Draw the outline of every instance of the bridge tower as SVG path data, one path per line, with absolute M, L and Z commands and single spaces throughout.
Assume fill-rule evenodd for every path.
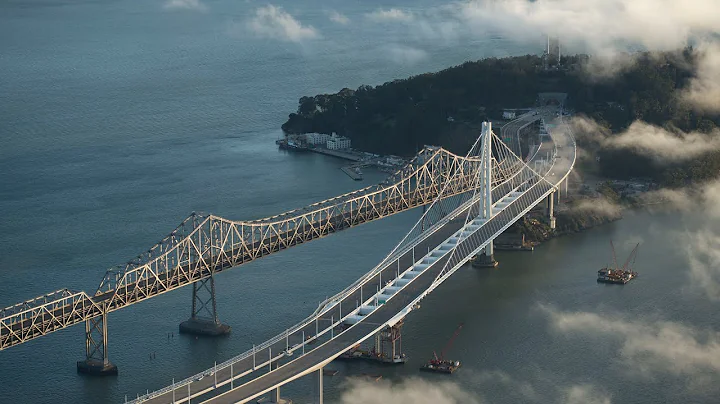
M 493 176 L 492 171 L 492 160 L 493 156 L 492 147 L 492 122 L 483 122 L 481 135 L 482 137 L 482 151 L 481 155 L 482 161 L 481 165 L 482 177 L 480 182 L 481 186 L 480 192 L 484 194 L 482 211 L 484 219 L 489 220 L 492 216 L 492 180 Z M 472 263 L 473 267 L 480 268 L 496 267 L 498 263 L 494 258 L 494 249 L 493 240 L 490 240 L 483 253 L 476 256 Z

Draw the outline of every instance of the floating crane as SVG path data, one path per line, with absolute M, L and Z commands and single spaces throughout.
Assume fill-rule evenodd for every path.
M 611 240 L 610 242 L 613 255 L 613 267 L 605 267 L 598 271 L 598 276 L 597 281 L 602 283 L 625 284 L 639 275 L 631 269 L 631 259 L 632 261 L 632 265 L 634 265 L 640 243 L 637 244 L 628 257 L 622 268 L 618 267 L 614 246 Z
M 623 271 L 628 271 L 632 272 L 632 267 L 635 263 L 639 246 L 640 243 L 637 243 L 635 247 L 630 254 L 627 259 L 622 268 Z M 631 260 L 632 260 L 632 265 L 628 266 L 629 265 Z
M 452 345 L 454 341 L 459 334 L 464 324 L 460 323 L 455 332 L 441 352 L 439 358 L 435 351 L 433 351 L 433 358 L 421 367 L 420 370 L 451 374 L 460 367 L 460 362 L 445 359 L 445 353 Z

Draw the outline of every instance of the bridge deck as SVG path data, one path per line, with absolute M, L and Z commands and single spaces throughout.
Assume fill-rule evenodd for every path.
M 369 315 L 364 317 L 361 321 L 311 352 L 288 363 L 239 387 L 204 402 L 210 404 L 240 403 L 246 402 L 263 394 L 280 385 L 287 383 L 312 371 L 338 356 L 356 344 L 368 338 L 383 329 L 386 323 L 402 311 L 414 300 L 428 291 L 451 258 L 449 252 L 431 265 L 408 285 Z M 536 194 L 529 192 L 520 197 L 484 224 L 474 233 L 458 245 L 457 250 L 473 251 L 485 244 L 506 225 L 518 219 L 517 214 L 537 203 Z M 452 234 L 454 226 L 448 224 L 443 231 L 432 236 L 432 244 L 439 245 L 446 239 L 443 235 Z M 544 195 L 551 191 L 552 187 L 546 183 L 535 184 L 537 192 Z
M 211 400 L 207 402 L 243 402 L 303 375 L 331 360 L 361 340 L 373 335 L 389 319 L 398 313 L 416 297 L 425 293 L 442 269 L 440 262 L 436 262 L 399 293 L 360 322 L 356 324 L 330 341 L 310 350 L 310 346 L 306 346 L 306 355 L 292 358 L 273 354 L 273 361 L 291 361 L 266 374 L 253 376 L 257 378 Z M 533 159 L 543 159 L 548 151 L 552 154 L 557 149 L 560 160 L 554 160 L 553 165 L 541 172 L 549 182 L 539 182 L 532 187 L 535 192 L 528 192 L 500 211 L 459 247 L 472 248 L 490 240 L 507 225 L 521 217 L 523 212 L 541 201 L 543 195 L 549 194 L 569 173 L 573 166 L 575 158 L 574 141 L 567 128 L 561 126 L 560 130 L 551 132 L 553 141 L 544 143 Z M 416 246 L 416 250 L 425 251 L 438 245 L 460 228 L 463 223 L 451 222 Z M 190 384 L 190 390 L 193 397 L 214 389 L 214 375 Z M 250 376 L 252 372 L 252 357 L 234 363 L 234 376 Z M 292 347 L 296 343 L 302 343 L 302 330 L 307 335 L 315 335 L 315 325 L 309 324 L 288 337 L 288 346 Z M 345 314 L 355 308 L 360 297 L 358 291 L 342 300 Z M 321 317 L 320 321 L 330 325 L 329 317 L 333 315 L 335 322 L 341 316 L 339 304 Z M 230 368 L 218 369 L 217 380 L 218 386 L 229 383 Z M 397 269 L 395 260 L 382 271 L 382 279 L 393 279 Z M 142 402 L 170 402 L 170 390 Z M 188 385 L 175 388 L 175 400 L 179 401 L 187 397 Z M 406 268 L 413 264 L 410 252 L 400 258 L 401 268 Z M 283 339 L 272 346 L 273 353 L 281 352 L 287 346 Z M 547 109 L 539 114 L 548 121 L 554 119 L 554 109 Z M 365 290 L 374 291 L 379 284 L 378 278 L 366 283 Z M 508 191 L 497 188 L 493 193 L 493 200 L 497 200 Z M 266 350 L 257 355 L 267 354 L 263 362 L 267 364 L 269 359 Z M 523 120 L 533 120 L 538 118 L 524 116 Z

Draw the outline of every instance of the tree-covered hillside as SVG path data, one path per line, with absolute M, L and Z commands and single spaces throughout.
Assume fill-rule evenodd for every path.
M 589 75 L 581 66 L 588 58 L 581 55 L 565 57 L 561 70 L 544 70 L 541 57 L 532 55 L 499 59 L 493 58 L 470 62 L 440 71 L 392 81 L 373 87 L 364 85 L 355 90 L 345 88 L 337 93 L 302 97 L 296 113 L 292 113 L 282 127 L 287 134 L 336 132 L 351 138 L 355 147 L 362 150 L 387 154 L 411 155 L 425 144 L 441 145 L 456 152 L 464 152 L 477 135 L 482 120 L 500 119 L 502 108 L 520 108 L 535 105 L 538 92 L 567 92 L 569 108 L 587 115 L 615 133 L 627 128 L 634 120 L 642 120 L 655 125 L 709 133 L 720 125 L 720 117 L 699 114 L 678 101 L 677 92 L 688 85 L 696 64 L 694 51 L 689 48 L 680 52 L 645 54 L 637 56 L 633 65 L 608 80 Z M 657 167 L 657 163 L 628 151 L 600 150 L 602 173 L 613 177 L 651 176 L 662 182 L 675 183 L 697 178 L 717 175 L 720 169 L 720 155 L 712 154 L 693 162 Z

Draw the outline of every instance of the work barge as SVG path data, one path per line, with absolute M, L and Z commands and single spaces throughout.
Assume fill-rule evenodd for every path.
M 638 276 L 637 272 L 633 271 L 632 267 L 636 261 L 637 253 L 640 243 L 637 244 L 630 254 L 622 267 L 618 267 L 614 246 L 611 240 L 610 242 L 613 256 L 613 267 L 607 266 L 600 269 L 597 274 L 597 283 L 620 284 L 626 284 L 630 281 Z

